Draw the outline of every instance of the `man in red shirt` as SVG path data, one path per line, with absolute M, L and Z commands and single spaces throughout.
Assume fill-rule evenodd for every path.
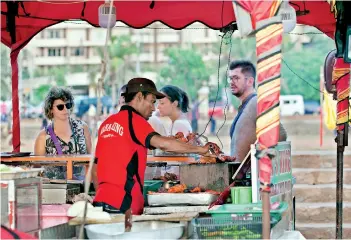
M 160 99 L 166 97 L 162 93 L 158 92 L 155 85 L 151 80 L 144 78 L 134 78 L 128 82 L 124 96 L 126 105 L 122 106 L 120 110 L 117 114 L 113 114 L 102 123 L 99 129 L 98 138 L 95 155 L 95 163 L 93 169 L 93 178 L 96 195 L 94 201 L 94 206 L 102 206 L 104 211 L 112 213 L 125 213 L 126 219 L 131 217 L 131 213 L 139 215 L 143 213 L 144 202 L 143 193 L 144 176 L 147 159 L 147 149 L 159 148 L 166 151 L 182 153 L 195 153 L 207 156 L 210 156 L 209 148 L 189 145 L 176 140 L 161 136 L 157 134 L 147 121 L 155 109 L 155 105 L 156 99 Z

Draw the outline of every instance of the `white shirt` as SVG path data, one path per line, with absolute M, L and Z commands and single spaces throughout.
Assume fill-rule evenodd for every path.
M 167 129 L 166 127 L 166 132 L 167 136 L 173 136 L 177 134 L 178 132 L 182 132 L 183 133 L 185 137 L 190 133 L 192 132 L 192 128 L 188 120 L 186 119 L 178 119 L 171 123 L 170 125 Z
M 149 119 L 148 122 L 152 127 L 155 131 L 155 132 L 159 133 L 162 136 L 166 136 L 166 131 L 164 126 L 160 119 L 156 116 L 152 115 Z

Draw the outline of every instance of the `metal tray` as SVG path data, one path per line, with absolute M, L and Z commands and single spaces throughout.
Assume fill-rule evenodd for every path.
M 167 152 L 159 149 L 155 149 L 154 151 L 153 149 L 153 156 L 158 157 L 162 157 L 166 156 L 171 157 L 198 157 L 198 155 L 196 154 L 180 153 Z
M 208 205 L 210 204 L 217 199 L 218 195 L 207 193 L 154 193 L 156 194 L 151 194 L 147 195 L 148 202 L 149 206 L 159 206 L 180 205 L 191 205 L 195 206 Z
M 124 232 L 124 223 L 102 224 L 97 224 L 89 225 L 85 226 L 86 232 L 89 239 L 179 239 L 182 237 L 184 230 L 184 224 L 156 221 L 147 221 L 143 222 L 133 222 L 131 232 Z
M 26 178 L 37 177 L 40 172 L 44 170 L 43 168 L 32 168 L 34 169 L 19 171 L 14 171 L 4 172 L 0 172 L 0 180 L 6 180 L 21 179 Z

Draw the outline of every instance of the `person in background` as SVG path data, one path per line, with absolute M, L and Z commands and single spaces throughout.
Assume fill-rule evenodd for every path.
M 169 117 L 171 121 L 171 125 L 166 127 L 165 126 L 167 136 L 173 136 L 179 132 L 183 133 L 185 137 L 192 132 L 192 128 L 185 114 L 188 112 L 189 106 L 189 99 L 186 93 L 182 90 L 176 86 L 171 85 L 167 85 L 160 89 L 160 92 L 166 96 L 158 101 L 158 109 L 161 117 Z
M 160 134 L 162 136 L 167 136 L 165 127 L 164 126 L 164 125 L 160 119 L 160 112 L 156 110 L 148 120 L 148 122 L 156 132 Z
M 230 128 L 231 146 L 231 156 L 235 156 L 238 161 L 243 161 L 245 157 L 250 150 L 250 145 L 255 143 L 256 139 L 257 100 L 257 95 L 255 89 L 256 68 L 250 61 L 233 61 L 230 65 L 228 73 L 228 80 L 232 94 L 240 100 L 241 104 L 239 107 L 238 112 Z M 279 141 L 286 141 L 287 137 L 286 131 L 280 123 L 280 132 Z
M 74 106 L 73 96 L 69 89 L 58 87 L 52 87 L 49 91 L 45 99 L 44 108 L 45 117 L 52 122 L 44 129 L 40 131 L 35 141 L 34 152 L 35 155 L 68 155 L 91 154 L 92 146 L 91 136 L 87 124 L 79 120 L 76 120 L 70 117 L 71 112 Z M 62 167 L 47 167 L 44 173 L 48 178 L 59 179 L 66 179 L 66 174 Z M 78 166 L 73 168 L 74 178 L 77 179 L 84 179 L 83 167 Z
M 48 121 L 46 117 L 44 115 L 42 118 L 42 124 L 41 129 L 46 129 L 48 125 Z
M 207 156 L 211 156 L 208 146 L 203 147 L 190 145 L 167 137 L 161 136 L 153 129 L 147 121 L 155 110 L 155 105 L 156 99 L 165 98 L 165 95 L 157 91 L 156 87 L 153 81 L 145 78 L 134 78 L 129 81 L 124 95 L 126 103 L 117 114 L 112 115 L 103 122 L 99 130 L 99 134 L 95 154 L 95 161 L 93 166 L 92 177 L 96 191 L 96 195 L 93 202 L 95 206 L 101 206 L 104 211 L 112 213 L 125 213 L 125 225 L 126 229 L 131 228 L 131 219 L 132 213 L 139 215 L 143 213 L 144 203 L 143 188 L 147 157 L 147 149 L 152 149 L 157 148 L 167 151 L 179 153 L 195 153 Z
M 124 105 L 125 105 L 125 99 L 124 94 L 126 91 L 126 87 L 127 85 L 126 84 L 122 86 L 119 91 L 119 97 L 118 102 L 114 107 L 114 112 L 113 112 L 114 114 L 119 112 L 120 108 Z
M 208 113 L 209 120 L 210 124 L 210 134 L 214 136 L 216 135 L 216 123 L 215 114 L 213 110 L 214 109 L 210 107 Z
M 198 133 L 198 128 L 199 112 L 199 106 L 201 103 L 196 97 L 193 101 L 193 104 L 191 110 L 191 126 L 194 133 Z

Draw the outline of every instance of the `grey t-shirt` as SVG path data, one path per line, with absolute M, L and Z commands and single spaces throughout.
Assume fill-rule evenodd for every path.
M 243 161 L 245 157 L 250 150 L 250 145 L 255 143 L 256 139 L 256 128 L 257 106 L 257 96 L 254 96 L 247 104 L 237 122 L 231 139 L 231 156 L 235 156 L 239 162 Z M 279 141 L 286 141 L 287 137 L 287 134 L 283 126 L 280 123 L 280 132 Z

